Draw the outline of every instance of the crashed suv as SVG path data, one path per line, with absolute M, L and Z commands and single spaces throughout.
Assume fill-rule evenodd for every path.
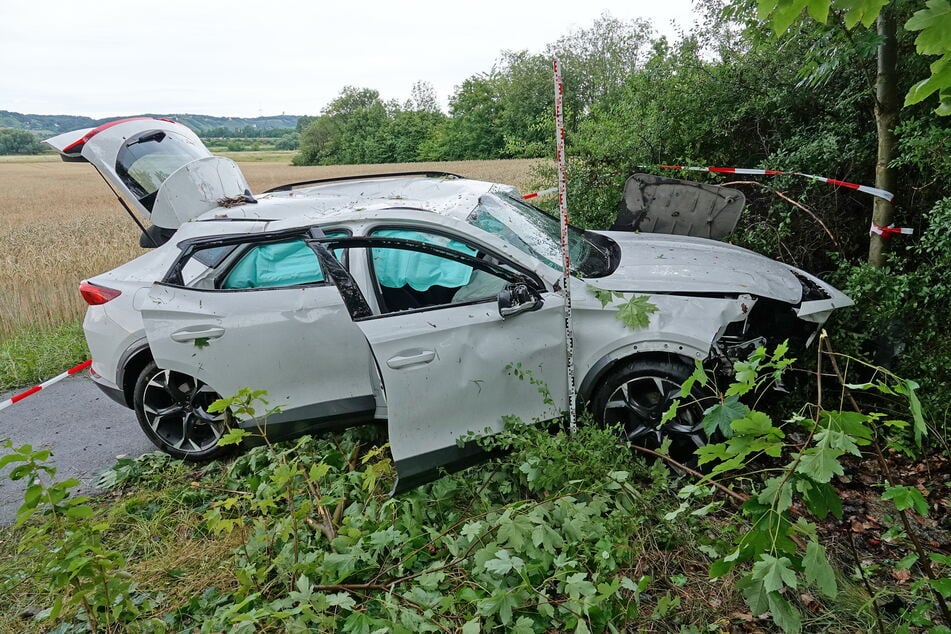
M 289 185 L 253 195 L 236 163 L 210 154 L 188 127 L 169 121 L 139 118 L 60 135 L 48 141 L 68 160 L 88 161 L 107 179 L 143 228 L 143 244 L 157 247 L 129 263 L 83 282 L 80 289 L 89 305 L 84 324 L 95 382 L 115 400 L 133 409 L 144 432 L 161 450 L 186 459 L 208 459 L 221 452 L 217 442 L 229 424 L 259 430 L 276 440 L 366 423 L 385 423 L 401 490 L 476 460 L 481 451 L 466 437 L 499 431 L 510 416 L 526 421 L 554 419 L 568 409 L 559 221 L 526 203 L 513 187 L 433 173 L 363 177 Z M 787 340 L 805 347 L 832 310 L 852 303 L 845 295 L 808 273 L 710 238 L 732 229 L 737 213 L 736 195 L 728 190 L 677 189 L 679 182 L 644 176 L 629 182 L 617 231 L 570 230 L 575 363 L 580 399 L 602 423 L 620 424 L 629 440 L 649 445 L 669 436 L 677 447 L 691 449 L 704 443 L 697 407 L 683 407 L 675 419 L 657 425 L 696 360 L 725 367 L 757 346 Z M 266 390 L 273 411 L 264 419 L 228 420 L 208 408 L 219 395 L 232 395 L 245 386 Z M 634 295 L 646 295 L 655 308 L 646 327 L 632 330 L 616 318 L 618 306 Z M 605 307 L 593 291 L 616 291 Z M 546 385 L 551 399 L 541 398 L 537 385 Z

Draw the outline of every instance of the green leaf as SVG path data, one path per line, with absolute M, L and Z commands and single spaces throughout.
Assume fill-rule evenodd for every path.
M 791 561 L 786 557 L 777 558 L 763 552 L 758 561 L 754 562 L 752 575 L 754 579 L 762 580 L 764 590 L 768 593 L 777 591 L 785 587 L 797 588 L 797 580 L 795 571 L 790 567 Z
M 508 625 L 512 620 L 512 612 L 518 605 L 519 599 L 517 594 L 505 588 L 497 590 L 491 597 L 480 600 L 478 604 L 479 613 L 488 616 L 498 615 L 500 620 L 503 625 Z
M 615 297 L 619 298 L 623 298 L 623 293 L 615 291 L 607 290 L 596 287 L 590 284 L 589 283 L 586 287 L 588 291 L 592 293 L 601 304 L 602 309 L 604 308 L 613 301 Z
M 901 511 L 913 508 L 920 516 L 924 517 L 928 515 L 929 510 L 929 506 L 926 500 L 917 488 L 900 485 L 887 487 L 882 496 L 882 500 L 891 500 L 899 511 Z
M 217 444 L 220 446 L 236 445 L 241 443 L 245 438 L 251 435 L 246 429 L 234 428 L 224 434 L 219 440 Z
M 763 504 L 772 506 L 776 512 L 782 513 L 792 505 L 793 484 L 784 476 L 777 476 L 767 481 L 762 491 L 758 497 L 758 501 Z
M 481 630 L 481 626 L 478 618 L 474 618 L 466 622 L 463 626 L 461 630 L 461 634 L 480 634 Z
M 711 579 L 715 579 L 729 572 L 736 565 L 736 561 L 727 561 L 724 559 L 719 559 L 711 564 L 708 571 L 708 574 Z
M 701 361 L 697 359 L 695 362 L 695 367 L 692 373 L 684 382 L 681 387 L 680 396 L 686 398 L 691 392 L 695 384 L 699 383 L 702 387 L 706 387 L 708 379 L 706 372 Z
M 823 520 L 830 513 L 838 519 L 842 519 L 843 513 L 841 499 L 834 487 L 829 484 L 816 482 L 808 479 L 798 479 L 796 484 L 797 490 L 801 492 L 808 508 L 819 520 Z
M 751 575 L 747 575 L 741 579 L 738 585 L 741 589 L 747 604 L 754 616 L 758 616 L 770 610 L 767 595 L 762 580 L 756 579 Z
M 792 603 L 776 592 L 771 592 L 767 594 L 767 600 L 774 622 L 787 634 L 798 634 L 801 630 L 801 615 L 798 610 Z
M 579 572 L 573 574 L 568 577 L 564 585 L 564 590 L 567 595 L 574 599 L 578 599 L 583 596 L 588 597 L 595 595 L 597 591 L 595 586 L 591 581 L 587 580 L 587 572 Z
M 317 481 L 323 478 L 331 470 L 331 466 L 321 461 L 320 463 L 312 465 L 309 471 L 309 478 L 313 481 Z
M 887 5 L 890 0 L 835 0 L 835 8 L 846 11 L 844 20 L 847 29 L 851 29 L 860 23 L 867 28 L 875 22 L 883 7 Z
M 915 41 L 917 53 L 927 55 L 941 55 L 947 53 L 951 43 L 948 38 L 951 31 L 951 3 L 947 0 L 928 0 L 926 8 L 915 12 L 905 24 L 905 29 L 909 31 L 920 31 Z
M 942 578 L 929 580 L 929 585 L 946 599 L 951 598 L 951 577 L 946 577 Z
M 908 106 L 921 102 L 935 92 L 941 93 L 951 85 L 951 53 L 947 53 L 930 65 L 931 75 L 929 78 L 918 82 L 911 87 L 905 98 L 904 106 Z
M 650 302 L 649 296 L 642 295 L 640 296 L 634 296 L 629 300 L 618 307 L 617 318 L 629 328 L 635 329 L 645 328 L 649 326 L 650 321 L 649 316 L 659 310 L 657 306 Z
M 87 519 L 93 515 L 93 509 L 88 506 L 83 505 L 79 506 L 74 506 L 66 510 L 66 514 L 69 518 L 76 519 Z
M 826 24 L 830 7 L 830 0 L 809 0 L 807 4 L 807 10 L 809 15 L 814 19 L 822 24 Z
M 495 558 L 486 561 L 484 565 L 487 570 L 501 576 L 507 574 L 512 571 L 519 572 L 524 566 L 524 560 L 516 556 L 512 558 L 507 550 L 503 549 L 496 552 Z
M 907 555 L 900 560 L 895 564 L 895 567 L 900 570 L 905 570 L 909 569 L 916 564 L 919 559 L 919 557 L 917 553 L 912 552 Z
M 734 434 L 730 424 L 735 420 L 747 416 L 750 411 L 746 405 L 739 402 L 739 396 L 727 396 L 723 402 L 714 405 L 706 410 L 702 422 L 704 432 L 709 436 L 717 432 L 728 438 Z
M 916 445 L 920 447 L 922 438 L 926 435 L 927 430 L 923 415 L 921 404 L 916 392 L 919 385 L 915 382 L 911 380 L 905 380 L 895 386 L 896 392 L 905 396 L 908 400 L 910 413 L 912 414 L 914 435 Z M 949 66 L 949 83 L 951 83 L 951 64 Z
M 786 31 L 800 16 L 808 4 L 807 0 L 779 0 L 771 15 L 771 21 L 774 33 L 779 35 Z
M 834 571 L 827 558 L 824 548 L 817 541 L 810 541 L 806 549 L 806 554 L 802 561 L 804 575 L 807 582 L 812 583 L 826 596 L 830 598 L 835 598 L 837 594 L 837 585 Z
M 834 475 L 844 475 L 844 470 L 838 458 L 842 455 L 842 451 L 833 449 L 827 446 L 818 445 L 803 452 L 795 472 L 805 475 L 820 483 L 828 483 Z

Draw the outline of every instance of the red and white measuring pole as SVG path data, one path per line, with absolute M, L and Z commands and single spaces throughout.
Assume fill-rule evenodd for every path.
M 562 264 L 563 268 L 562 285 L 564 296 L 564 307 L 566 338 L 569 425 L 570 433 L 574 434 L 577 429 L 577 418 L 576 407 L 577 397 L 575 377 L 571 295 L 571 279 L 570 256 L 568 238 L 568 221 L 564 122 L 563 115 L 563 87 L 560 64 L 557 59 L 552 59 L 555 97 L 556 153 L 558 167 L 558 185 L 561 234 Z
M 59 381 L 84 370 L 92 364 L 92 360 L 87 360 L 64 372 L 38 385 L 32 387 L 4 401 L 0 402 L 0 411 L 26 398 Z

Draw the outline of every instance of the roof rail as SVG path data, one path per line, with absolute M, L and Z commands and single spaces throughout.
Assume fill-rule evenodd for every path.
M 291 183 L 282 185 L 266 190 L 264 194 L 286 191 L 290 191 L 295 187 L 325 183 L 358 180 L 368 180 L 372 179 L 405 176 L 422 176 L 436 178 L 451 178 L 458 179 L 464 177 L 457 174 L 438 171 L 409 171 L 405 172 L 401 172 L 370 174 L 338 177 L 310 180 Z

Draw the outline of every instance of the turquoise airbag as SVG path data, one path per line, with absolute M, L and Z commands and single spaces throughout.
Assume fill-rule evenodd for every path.
M 260 245 L 253 248 L 236 264 L 221 287 L 227 289 L 264 288 L 316 283 L 325 280 L 316 254 L 304 241 L 296 240 L 287 242 Z
M 372 255 L 374 268 L 378 282 L 383 286 L 391 288 L 400 288 L 407 285 L 418 291 L 427 291 L 433 286 L 441 286 L 449 288 L 457 288 L 469 283 L 473 270 L 470 266 L 435 255 L 395 248 L 373 248 Z M 382 237 L 397 238 L 441 246 L 469 255 L 478 253 L 463 243 L 430 233 L 393 229 L 373 232 L 373 237 Z

